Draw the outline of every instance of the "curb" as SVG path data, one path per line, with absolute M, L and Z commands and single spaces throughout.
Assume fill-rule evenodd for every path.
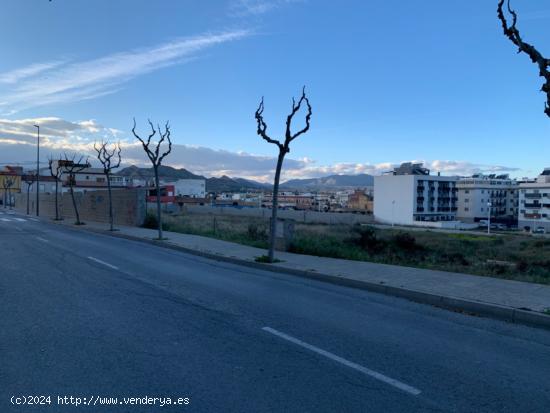
M 98 229 L 81 227 L 78 228 L 60 223 L 55 224 L 77 231 L 82 230 L 103 235 L 145 243 L 206 258 L 270 272 L 287 274 L 320 281 L 336 285 L 344 286 L 406 299 L 417 303 L 426 304 L 451 311 L 460 312 L 532 327 L 550 329 L 550 315 L 526 309 L 521 309 L 497 304 L 471 300 L 450 296 L 445 296 L 426 292 L 353 279 L 311 271 L 288 268 L 277 264 L 265 264 L 193 249 L 164 241 L 158 241 L 141 237 Z

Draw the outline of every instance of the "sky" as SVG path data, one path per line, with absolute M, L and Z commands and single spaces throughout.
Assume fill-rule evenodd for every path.
M 2 0 L 0 16 L 0 164 L 19 164 L 32 169 L 36 156 L 36 123 L 41 126 L 41 161 L 44 166 L 48 156 L 73 151 L 93 157 L 92 143 L 103 139 L 122 142 L 123 163 L 147 166 L 147 159 L 131 132 L 134 116 L 139 134 L 149 133 L 147 119 L 162 125 L 169 120 L 174 148 L 164 163 L 207 176 L 236 176 L 265 181 L 272 179 L 277 148 L 257 137 L 254 113 L 263 95 L 265 102 L 264 115 L 271 138 L 284 138 L 285 119 L 304 85 L 313 109 L 310 131 L 293 142 L 285 161 L 283 179 L 316 177 L 332 174 L 383 173 L 402 161 L 419 161 L 441 174 L 508 173 L 514 177 L 535 176 L 550 163 L 550 119 L 544 115 L 544 100 L 537 68 L 505 38 L 496 15 L 497 0 L 426 0 L 415 2 L 396 0 L 128 0 Z M 525 40 L 535 45 L 542 53 L 550 57 L 550 6 L 546 0 L 511 0 L 519 15 L 518 26 Z M 296 115 L 294 129 L 303 128 L 304 112 Z

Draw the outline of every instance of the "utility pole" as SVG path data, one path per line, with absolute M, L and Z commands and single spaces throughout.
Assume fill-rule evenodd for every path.
M 34 126 L 37 128 L 37 160 L 36 169 L 37 167 L 36 176 L 36 215 L 38 218 L 39 214 L 39 191 L 40 187 L 39 182 L 39 159 L 40 137 L 40 126 L 35 124 Z
M 490 202 L 487 203 L 488 211 L 488 225 L 487 223 L 488 228 L 487 229 L 488 235 L 490 235 L 491 217 L 491 211 L 492 203 Z

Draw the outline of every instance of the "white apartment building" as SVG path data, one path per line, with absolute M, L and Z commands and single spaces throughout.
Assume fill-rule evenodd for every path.
M 510 179 L 508 175 L 484 175 L 478 174 L 470 177 L 460 179 L 457 183 L 458 194 L 457 207 L 457 216 L 461 221 L 473 223 L 482 220 L 487 220 L 490 214 L 492 222 L 498 222 L 513 225 L 517 225 L 518 209 L 518 181 Z
M 429 171 L 418 164 L 405 163 L 390 173 L 374 177 L 374 216 L 377 221 L 383 223 L 391 223 L 405 225 L 413 225 L 425 222 L 456 221 L 456 214 L 457 190 L 456 185 L 458 178 L 435 175 L 429 175 Z
M 195 198 L 206 198 L 206 179 L 180 179 L 180 180 L 166 184 L 169 185 L 173 185 L 175 189 L 175 195 L 178 196 L 188 197 Z
M 522 229 L 531 230 L 535 229 L 539 227 L 543 227 L 547 233 L 550 232 L 550 168 L 546 168 L 534 182 L 523 182 L 519 184 L 519 201 L 518 228 Z

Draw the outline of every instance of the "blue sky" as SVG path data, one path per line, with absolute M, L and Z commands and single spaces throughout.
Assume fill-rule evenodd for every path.
M 496 15 L 496 0 L 404 2 L 400 0 L 331 1 L 323 0 L 212 0 L 199 2 L 190 0 L 3 0 L 0 18 L 2 57 L 0 64 L 0 163 L 31 161 L 35 121 L 44 125 L 45 150 L 57 151 L 71 149 L 87 152 L 91 141 L 103 138 L 127 140 L 127 162 L 146 162 L 130 139 L 133 115 L 144 129 L 147 119 L 171 122 L 174 142 L 179 145 L 166 163 L 208 175 L 237 175 L 265 180 L 271 177 L 275 147 L 261 140 L 255 133 L 254 112 L 262 95 L 266 98 L 265 117 L 272 135 L 281 135 L 292 98 L 305 84 L 314 110 L 311 131 L 294 142 L 287 164 L 286 178 L 317 176 L 332 173 L 378 173 L 401 161 L 423 160 L 433 169 L 449 174 L 482 171 L 510 172 L 514 176 L 533 176 L 550 163 L 550 120 L 543 114 L 544 100 L 536 67 L 503 36 Z M 523 37 L 550 56 L 550 6 L 543 0 L 514 0 Z

